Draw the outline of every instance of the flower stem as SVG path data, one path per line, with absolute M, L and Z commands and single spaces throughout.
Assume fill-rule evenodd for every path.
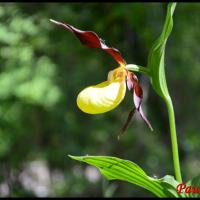
M 165 101 L 167 105 L 169 119 L 170 131 L 172 147 L 172 151 L 173 157 L 174 167 L 176 179 L 177 181 L 182 182 L 182 180 L 180 168 L 179 156 L 178 147 L 176 131 L 175 118 L 175 116 L 172 101 L 170 97 L 166 99 L 165 100 Z

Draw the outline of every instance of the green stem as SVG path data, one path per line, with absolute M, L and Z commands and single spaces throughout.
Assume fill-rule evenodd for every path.
M 128 64 L 127 66 L 126 64 L 126 69 L 131 70 L 129 71 L 140 72 L 146 75 L 150 76 L 150 72 L 148 68 L 139 66 L 137 65 L 132 64 Z
M 165 100 L 165 101 L 167 105 L 168 112 L 169 118 L 170 132 L 171 136 L 172 150 L 174 166 L 175 173 L 176 179 L 177 181 L 182 182 L 181 172 L 180 169 L 179 156 L 178 147 L 176 131 L 175 118 L 173 106 L 171 98 L 170 97 L 166 99 Z

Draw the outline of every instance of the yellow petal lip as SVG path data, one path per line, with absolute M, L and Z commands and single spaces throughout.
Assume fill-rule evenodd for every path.
M 116 79 L 117 80 L 107 81 L 103 82 L 94 86 L 91 86 L 86 88 L 80 92 L 77 98 L 77 104 L 80 109 L 84 112 L 90 114 L 99 114 L 107 112 L 117 107 L 121 102 L 124 98 L 126 91 L 126 85 L 125 81 L 123 81 Z

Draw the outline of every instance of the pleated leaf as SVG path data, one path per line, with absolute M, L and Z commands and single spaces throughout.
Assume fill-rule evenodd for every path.
M 176 185 L 179 183 L 175 181 L 174 177 L 170 176 L 169 175 L 161 179 L 159 179 L 153 178 L 149 176 L 136 164 L 128 160 L 126 160 L 114 157 L 104 156 L 70 156 L 71 158 L 91 165 L 96 167 L 100 170 L 101 174 L 105 176 L 108 180 L 117 180 L 126 181 L 133 184 L 137 185 L 149 191 L 158 197 L 181 197 L 181 193 L 180 196 L 176 191 Z

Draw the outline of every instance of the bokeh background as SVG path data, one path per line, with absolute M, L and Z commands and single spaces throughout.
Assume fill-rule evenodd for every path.
M 127 92 L 125 99 L 116 109 L 105 114 L 97 115 L 89 115 L 82 112 L 77 108 L 76 101 L 77 94 L 87 86 L 96 84 L 106 80 L 108 71 L 117 67 L 117 63 L 106 53 L 98 49 L 89 49 L 81 45 L 77 39 L 68 31 L 50 22 L 50 18 L 68 23 L 80 29 L 95 31 L 101 38 L 105 39 L 107 45 L 112 46 L 120 50 L 127 63 L 146 66 L 148 53 L 153 43 L 160 33 L 164 22 L 167 4 L 160 3 L 0 3 L 0 10 L 0 197 L 18 197 L 22 196 L 39 197 L 142 197 L 149 197 L 153 196 L 146 190 L 122 181 L 108 181 L 103 178 L 96 169 L 87 165 L 70 159 L 67 155 L 104 155 L 115 156 L 133 161 L 143 168 L 148 175 L 160 178 L 167 174 L 173 174 L 173 166 L 167 113 L 165 105 L 161 98 L 154 92 L 148 78 L 140 74 L 137 74 L 144 91 L 143 109 L 154 127 L 153 133 L 149 130 L 138 115 L 135 116 L 129 128 L 119 142 L 117 139 L 117 135 L 133 105 L 131 94 Z M 166 52 L 166 73 L 168 85 L 175 109 L 182 174 L 185 181 L 200 173 L 200 142 L 199 137 L 200 121 L 200 32 L 200 3 L 178 3 L 174 15 L 174 27 L 168 42 Z

